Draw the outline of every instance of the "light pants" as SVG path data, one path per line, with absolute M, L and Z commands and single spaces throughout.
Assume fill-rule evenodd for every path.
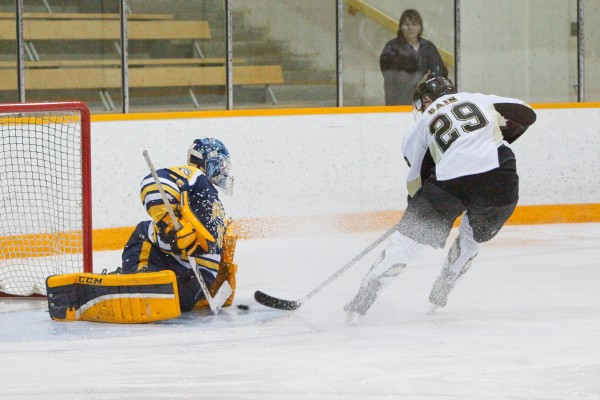
M 358 293 L 352 301 L 346 305 L 345 310 L 359 312 L 362 316 L 368 310 L 380 292 L 386 288 L 400 273 L 410 261 L 414 259 L 426 246 L 411 239 L 396 231 L 390 236 L 384 250 L 364 278 Z M 463 274 L 470 265 L 470 261 L 478 254 L 481 245 L 473 239 L 473 232 L 466 215 L 463 213 L 458 235 L 449 251 L 441 273 L 451 271 L 455 280 Z
M 450 249 L 448 255 L 444 264 L 444 268 L 449 268 L 450 271 L 458 276 L 462 275 L 463 269 L 467 263 L 475 257 L 480 252 L 480 244 L 476 242 L 473 236 L 473 231 L 469 223 L 467 215 L 465 213 L 461 219 L 461 223 L 459 227 L 459 235 Z

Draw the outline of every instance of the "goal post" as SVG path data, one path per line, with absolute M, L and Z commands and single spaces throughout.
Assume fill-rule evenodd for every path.
M 90 112 L 84 102 L 63 102 L 0 104 L 0 297 L 46 295 L 45 281 L 48 276 L 57 274 L 93 271 L 90 136 Z

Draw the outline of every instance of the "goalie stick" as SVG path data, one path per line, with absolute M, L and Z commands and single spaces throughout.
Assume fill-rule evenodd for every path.
M 197 279 L 201 289 L 208 303 L 210 309 L 216 316 L 224 304 L 231 295 L 233 291 L 228 281 L 226 280 L 222 283 L 214 297 L 211 297 L 210 292 L 203 278 L 198 270 L 197 265 L 195 260 L 193 256 L 188 256 L 188 260 L 192 266 L 192 269 Z
M 185 254 L 192 267 L 192 270 L 207 301 L 211 312 L 216 315 L 220 310 L 225 302 L 233 292 L 230 284 L 225 280 L 213 298 L 204 280 L 198 269 L 197 264 L 193 256 Z M 143 150 L 143 154 L 156 184 L 162 199 L 167 209 L 167 211 L 174 224 L 175 231 L 180 230 L 182 226 L 176 217 L 173 210 L 170 206 L 168 199 L 157 174 L 153 164 L 150 159 L 147 150 Z
M 284 310 L 296 310 L 305 302 L 311 298 L 336 279 L 349 269 L 371 251 L 391 235 L 395 231 L 398 229 L 398 224 L 396 224 L 350 261 L 314 289 L 302 298 L 298 300 L 285 300 L 271 296 L 261 291 L 256 291 L 254 295 L 256 301 L 265 306 L 272 308 Z

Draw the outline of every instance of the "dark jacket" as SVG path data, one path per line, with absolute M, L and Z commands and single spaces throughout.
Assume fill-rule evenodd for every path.
M 412 96 L 418 82 L 424 74 L 430 71 L 442 76 L 447 77 L 448 71 L 435 45 L 430 41 L 421 38 L 418 52 L 409 44 L 408 44 L 402 35 L 400 35 L 386 43 L 380 57 L 380 66 L 384 79 L 384 85 L 386 101 L 385 105 L 410 105 L 412 102 Z

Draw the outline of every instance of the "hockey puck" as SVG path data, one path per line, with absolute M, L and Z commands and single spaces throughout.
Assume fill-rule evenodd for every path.
M 239 304 L 238 303 L 237 308 L 241 310 L 247 311 L 251 308 L 247 305 L 241 304 Z

